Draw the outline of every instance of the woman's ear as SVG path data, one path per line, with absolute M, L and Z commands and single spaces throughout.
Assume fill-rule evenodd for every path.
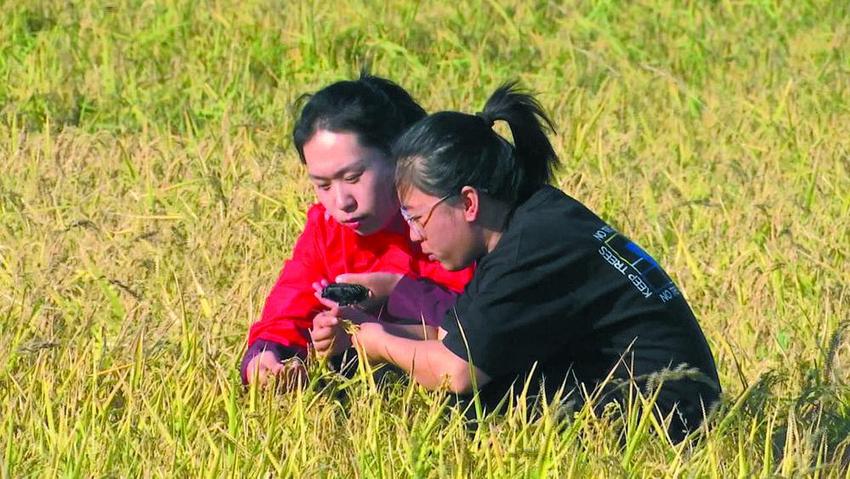
M 479 190 L 470 186 L 464 186 L 461 190 L 460 195 L 463 208 L 464 218 L 468 223 L 472 223 L 478 219 L 480 212 L 480 201 L 481 199 Z

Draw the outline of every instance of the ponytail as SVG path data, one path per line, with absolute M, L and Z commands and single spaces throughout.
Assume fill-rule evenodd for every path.
M 507 122 L 513 137 L 517 168 L 523 177 L 519 182 L 519 197 L 524 200 L 541 186 L 550 183 L 553 179 L 555 169 L 558 163 L 558 158 L 546 134 L 555 130 L 553 122 L 548 118 L 539 102 L 531 95 L 518 89 L 515 81 L 504 84 L 497 89 L 486 102 L 483 110 L 479 115 L 492 126 L 497 119 Z
M 395 142 L 392 152 L 397 161 L 396 182 L 400 188 L 412 186 L 434 196 L 443 196 L 459 192 L 463 186 L 473 186 L 486 191 L 492 196 L 514 206 L 524 201 L 542 186 L 552 181 L 558 160 L 546 133 L 554 130 L 553 124 L 534 97 L 518 89 L 514 81 L 501 86 L 490 96 L 481 112 L 471 115 L 455 112 L 439 112 L 419 121 Z M 494 121 L 506 121 L 514 140 L 512 144 L 493 130 Z

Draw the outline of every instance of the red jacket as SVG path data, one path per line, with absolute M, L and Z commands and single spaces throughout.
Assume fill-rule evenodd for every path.
M 306 225 L 295 246 L 291 259 L 285 262 L 279 277 L 266 300 L 261 319 L 251 326 L 248 341 L 249 348 L 256 340 L 268 340 L 298 350 L 306 349 L 313 317 L 325 308 L 315 298 L 312 283 L 325 279 L 331 283 L 338 274 L 378 271 L 401 273 L 414 279 L 424 278 L 455 292 L 460 293 L 472 276 L 473 267 L 455 272 L 446 271 L 438 262 L 429 260 L 421 251 L 418 244 L 411 242 L 405 225 L 405 233 L 383 231 L 367 236 L 362 236 L 335 221 L 321 204 L 314 204 L 308 212 Z

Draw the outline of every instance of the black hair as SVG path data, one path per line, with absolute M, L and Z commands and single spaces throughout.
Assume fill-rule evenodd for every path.
M 320 129 L 336 132 L 349 132 L 357 134 L 361 146 L 380 149 L 389 155 L 392 142 L 408 127 L 425 116 L 426 112 L 411 96 L 407 91 L 392 81 L 372 75 L 363 70 L 357 80 L 341 81 L 332 84 L 311 95 L 303 95 L 306 102 L 293 129 L 293 141 L 302 163 L 305 162 L 303 147 L 313 136 Z
M 490 196 L 507 203 L 512 207 L 524 201 L 542 186 L 551 182 L 558 164 L 558 158 L 547 136 L 548 132 L 554 131 L 554 126 L 537 100 L 530 94 L 519 89 L 514 81 L 499 87 L 486 102 L 483 111 L 474 115 L 448 111 L 435 113 L 418 122 L 397 139 L 393 146 L 392 155 L 396 160 L 396 183 L 401 188 L 412 185 L 428 194 L 441 197 L 460 192 L 462 186 L 472 186 L 486 191 Z M 496 120 L 506 121 L 514 140 L 513 145 L 492 128 Z

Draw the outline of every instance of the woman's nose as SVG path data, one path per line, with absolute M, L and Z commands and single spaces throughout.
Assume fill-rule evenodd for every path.
M 357 203 L 354 198 L 350 193 L 347 188 L 341 186 L 336 189 L 336 196 L 335 200 L 337 205 L 337 208 L 345 212 L 349 213 L 355 210 L 357 206 Z
M 412 224 L 408 224 L 409 228 L 409 236 L 411 241 L 415 243 L 420 242 L 424 240 L 424 235 L 420 233 L 419 228 L 418 228 Z

